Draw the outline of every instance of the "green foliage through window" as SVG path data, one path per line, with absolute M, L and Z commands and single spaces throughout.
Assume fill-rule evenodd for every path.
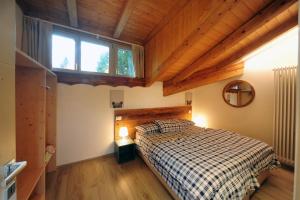
M 127 49 L 118 49 L 118 54 L 117 69 L 117 73 L 118 75 L 134 77 L 135 75 L 135 71 L 133 61 L 132 51 Z
M 109 67 L 108 69 L 109 63 L 109 53 L 105 53 L 107 54 L 101 54 L 101 55 L 98 61 L 97 66 L 97 72 L 102 73 L 108 73 L 109 71 Z

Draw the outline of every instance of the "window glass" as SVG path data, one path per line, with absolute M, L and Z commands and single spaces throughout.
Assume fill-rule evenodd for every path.
M 62 69 L 75 70 L 75 40 L 72 38 L 53 34 L 52 37 L 52 68 Z
M 117 54 L 118 54 L 117 67 L 117 75 L 127 76 L 134 77 L 135 75 L 135 71 L 133 63 L 133 60 L 132 51 L 128 49 L 125 49 L 119 48 Z
M 81 70 L 84 71 L 92 72 L 109 73 L 109 48 L 110 47 L 102 45 L 83 41 L 81 43 Z

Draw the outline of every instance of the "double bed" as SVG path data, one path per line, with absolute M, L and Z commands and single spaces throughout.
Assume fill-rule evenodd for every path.
M 115 128 L 126 125 L 130 127 L 130 137 L 134 138 L 140 156 L 168 190 L 175 199 L 195 200 L 196 199 L 247 199 L 251 193 L 259 187 L 263 180 L 267 178 L 269 170 L 279 165 L 272 147 L 261 141 L 246 137 L 230 131 L 213 129 L 208 129 L 190 125 L 176 131 L 167 131 L 163 133 L 160 131 L 153 131 L 149 134 L 133 130 L 136 126 L 153 122 L 153 120 L 180 119 L 190 119 L 191 111 L 191 107 L 187 106 L 180 107 L 135 110 L 123 110 L 115 113 L 118 117 L 122 116 L 122 120 L 116 121 Z

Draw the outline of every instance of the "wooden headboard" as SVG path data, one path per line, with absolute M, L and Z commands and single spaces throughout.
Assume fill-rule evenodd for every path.
M 129 109 L 115 110 L 114 115 L 114 138 L 115 140 L 119 139 L 119 128 L 125 126 L 128 128 L 128 133 L 130 138 L 135 139 L 135 131 L 136 133 L 135 127 L 139 125 L 151 122 L 154 120 L 159 119 L 186 119 L 191 120 L 192 114 L 192 107 L 190 106 L 178 106 L 174 107 L 166 107 L 156 108 L 134 109 Z

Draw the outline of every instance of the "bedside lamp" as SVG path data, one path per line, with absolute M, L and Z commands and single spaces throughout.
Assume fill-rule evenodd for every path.
M 119 130 L 119 136 L 122 138 L 120 139 L 125 139 L 128 135 L 128 131 L 127 127 L 121 127 Z
M 208 127 L 207 119 L 203 116 L 198 116 L 192 121 L 194 121 L 196 126 L 206 128 Z

